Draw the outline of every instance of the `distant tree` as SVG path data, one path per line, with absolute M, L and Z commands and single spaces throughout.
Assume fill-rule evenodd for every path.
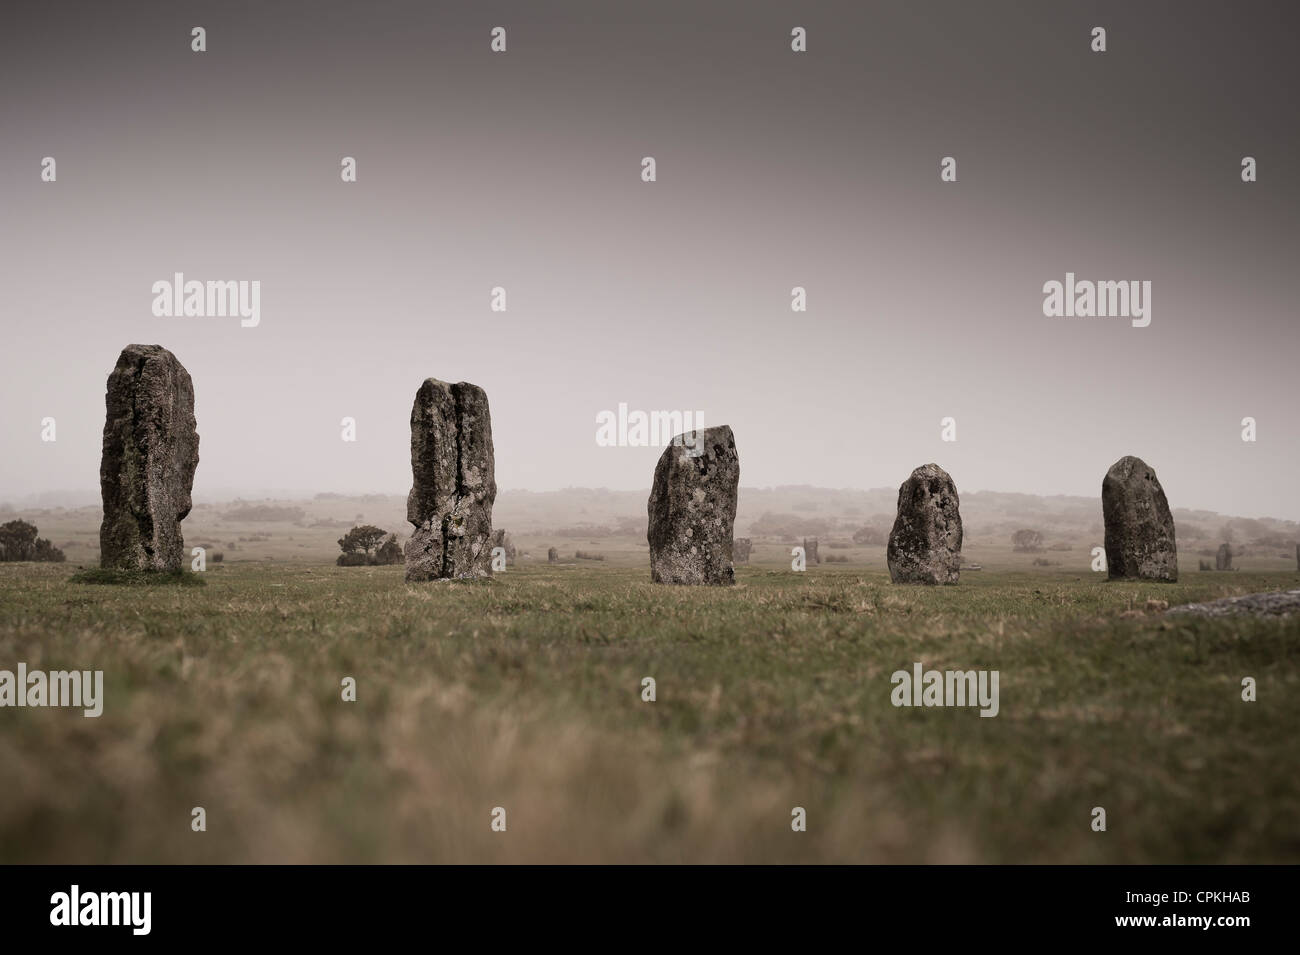
M 389 565 L 404 562 L 403 550 L 397 539 L 396 533 L 389 535 L 378 549 L 375 556 L 374 563 L 382 565 Z
M 66 560 L 64 552 L 53 544 L 47 539 L 39 538 L 34 542 L 32 560 L 39 561 L 60 563 Z
M 1040 532 L 1030 529 L 1023 529 L 1015 532 L 1012 536 L 1013 550 L 1020 552 L 1034 552 L 1042 549 L 1043 536 Z
M 56 547 L 47 539 L 39 538 L 37 526 L 19 519 L 0 525 L 0 560 L 5 562 L 24 561 L 62 562 L 66 559 L 63 551 Z
M 384 539 L 387 533 L 382 529 L 372 525 L 361 525 L 351 528 L 344 537 L 339 539 L 338 543 L 343 554 L 363 553 L 368 561 L 372 550 L 376 549 Z
M 38 532 L 36 526 L 20 519 L 0 525 L 0 560 L 9 561 L 23 561 L 30 560 Z

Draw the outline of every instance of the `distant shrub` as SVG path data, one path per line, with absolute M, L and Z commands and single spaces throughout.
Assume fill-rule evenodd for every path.
M 1048 567 L 1059 566 L 1059 562 L 1050 560 L 1045 558 L 1035 558 L 1033 562 L 1033 566 Z
M 361 525 L 351 529 L 338 543 L 342 552 L 337 561 L 338 566 L 389 565 L 403 562 L 404 558 L 403 552 L 395 534 L 391 534 L 373 525 Z
M 405 562 L 403 550 L 395 533 L 390 535 L 377 550 L 374 562 L 379 565 L 391 565 Z
M 343 554 L 349 554 L 360 552 L 369 558 L 371 551 L 379 547 L 387 534 L 383 529 L 373 525 L 362 525 L 353 527 L 341 538 L 337 542 Z
M 223 562 L 224 558 L 224 552 L 217 551 L 212 553 L 212 561 L 215 563 L 219 563 Z
M 575 559 L 586 560 L 601 561 L 605 560 L 604 555 L 592 552 L 588 552 L 579 550 L 575 554 Z
M 849 563 L 850 558 L 846 555 L 829 554 L 822 558 L 826 563 Z
M 19 519 L 7 522 L 0 526 L 0 561 L 8 562 L 27 561 L 50 562 L 62 562 L 66 559 L 62 550 L 55 546 L 47 539 L 37 537 L 39 531 L 35 525 Z
M 1022 529 L 1015 532 L 1012 536 L 1013 550 L 1019 552 L 1035 552 L 1042 550 L 1043 540 L 1043 535 L 1038 531 L 1030 529 Z

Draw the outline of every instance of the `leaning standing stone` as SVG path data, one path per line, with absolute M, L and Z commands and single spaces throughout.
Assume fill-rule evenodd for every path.
M 887 559 L 892 581 L 896 583 L 953 584 L 958 583 L 962 537 L 962 527 L 957 490 L 950 476 L 934 463 L 916 468 L 900 487 L 896 518 L 888 541 Z
M 100 533 L 101 566 L 105 568 L 165 571 L 180 571 L 185 555 L 180 522 L 190 513 L 193 480 L 198 461 L 198 438 L 194 413 L 194 394 L 191 376 L 171 352 L 159 345 L 127 345 L 108 379 L 100 477 L 104 516 Z
M 1102 497 L 1106 557 L 1110 579 L 1138 579 L 1173 582 L 1177 580 L 1177 559 L 1174 524 L 1165 494 L 1152 468 L 1139 458 L 1127 455 L 1112 466 L 1103 480 Z
M 432 378 L 425 381 L 417 393 L 411 415 L 411 452 L 413 484 L 408 500 L 408 519 L 415 529 L 405 548 L 406 581 L 418 581 L 491 576 L 491 514 L 496 492 L 493 448 L 488 400 L 482 388 L 466 383 L 449 384 Z
M 739 477 L 739 460 L 731 427 L 723 425 L 676 436 L 658 460 L 648 507 L 648 530 L 652 575 L 654 582 L 694 585 L 734 585 L 733 534 Z

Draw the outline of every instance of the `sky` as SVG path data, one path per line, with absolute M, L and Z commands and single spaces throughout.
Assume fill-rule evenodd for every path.
M 193 376 L 200 447 L 195 497 L 273 490 L 404 493 L 410 485 L 409 412 L 424 378 L 478 383 L 490 397 L 499 487 L 648 489 L 661 448 L 599 446 L 596 419 L 605 410 L 690 411 L 735 431 L 743 486 L 897 487 L 918 464 L 936 461 L 965 489 L 1096 496 L 1108 466 L 1134 453 L 1155 467 L 1173 506 L 1299 520 L 1296 370 L 1300 330 L 1293 282 L 1300 256 L 1300 125 L 1293 120 L 1300 65 L 1292 47 L 1300 9 L 1287 3 L 920 3 L 219 2 L 21 4 L 8 9 L 0 49 L 0 263 L 6 306 L 0 319 L 0 502 L 51 490 L 97 489 L 106 378 L 127 343 L 163 344 Z M 155 316 L 153 284 L 179 271 L 189 280 L 259 281 L 260 319 Z M 1044 316 L 1044 283 L 1077 279 L 1151 282 L 1150 321 Z M 1241 181 L 1244 156 L 1257 159 L 1257 182 Z M 956 182 L 940 181 L 943 157 L 956 159 Z M 791 50 L 792 28 L 807 30 L 807 52 Z M 356 159 L 357 181 L 341 180 L 342 157 Z M 794 287 L 806 288 L 807 311 L 791 311 Z M 206 51 L 191 50 L 193 26 L 206 29 Z M 495 26 L 506 28 L 506 52 L 490 49 Z M 655 157 L 656 181 L 642 181 L 642 158 Z M 493 288 L 506 289 L 506 312 L 491 310 Z M 1106 52 L 1091 50 L 1095 26 L 1106 28 Z M 1256 419 L 1256 441 L 1241 440 L 1244 417 Z M 56 181 L 42 181 L 43 158 L 56 159 Z M 342 440 L 344 417 L 356 420 L 356 441 Z M 44 418 L 56 419 L 56 440 L 42 440 Z

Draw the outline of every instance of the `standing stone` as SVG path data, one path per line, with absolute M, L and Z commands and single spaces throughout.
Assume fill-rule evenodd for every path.
M 736 563 L 748 563 L 750 560 L 752 545 L 752 540 L 749 538 L 736 538 L 733 542 L 733 561 Z
M 1165 494 L 1152 468 L 1139 458 L 1127 456 L 1117 461 L 1107 472 L 1102 484 L 1102 502 L 1105 531 L 1104 539 L 1109 579 L 1138 579 L 1173 582 L 1177 580 L 1177 559 L 1174 524 Z
M 658 460 L 648 507 L 648 536 L 652 576 L 654 582 L 694 585 L 734 585 L 733 535 L 739 477 L 739 460 L 731 427 L 724 425 L 676 436 Z
M 405 548 L 406 581 L 419 581 L 491 576 L 491 514 L 496 492 L 493 445 L 487 396 L 481 388 L 465 382 L 450 384 L 430 378 L 418 390 L 411 413 L 411 452 L 413 483 L 408 499 L 408 519 L 415 529 Z
M 819 547 L 819 540 L 816 538 L 810 539 L 804 538 L 803 545 L 805 553 L 806 563 L 811 563 L 820 564 Z
M 1296 552 L 1297 572 L 1300 572 L 1300 543 L 1297 543 L 1296 548 Z
M 1221 545 L 1216 554 L 1215 571 L 1228 571 L 1232 570 L 1232 551 L 1230 545 L 1224 541 Z
M 556 547 L 550 547 L 548 550 L 548 563 L 555 564 L 560 562 L 559 553 Z
M 100 532 L 101 567 L 108 568 L 163 571 L 180 571 L 185 557 L 180 522 L 190 513 L 193 480 L 198 461 L 198 437 L 194 412 L 194 394 L 191 376 L 171 352 L 157 345 L 127 345 L 108 378 L 100 476 L 104 516 Z
M 892 581 L 896 583 L 955 584 L 959 581 L 960 555 L 963 534 L 958 495 L 953 480 L 943 469 L 934 464 L 927 464 L 914 470 L 908 479 L 900 486 L 896 518 L 888 541 L 887 559 Z
M 515 561 L 517 552 L 512 540 L 505 529 L 495 529 L 492 535 L 492 548 L 500 547 L 504 550 L 507 561 L 511 562 Z

